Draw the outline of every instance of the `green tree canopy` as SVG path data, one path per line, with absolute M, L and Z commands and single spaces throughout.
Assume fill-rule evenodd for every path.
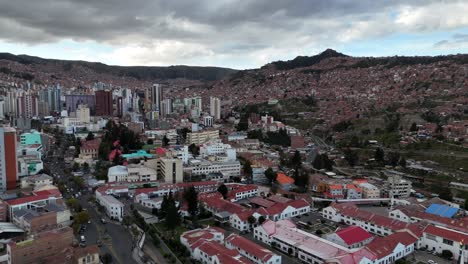
M 227 198 L 228 190 L 227 186 L 225 184 L 221 184 L 218 188 L 217 190 L 223 197 L 225 199 Z

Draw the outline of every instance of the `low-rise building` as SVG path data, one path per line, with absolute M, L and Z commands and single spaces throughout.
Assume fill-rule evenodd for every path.
M 363 247 L 364 246 L 371 242 L 374 238 L 372 235 L 362 228 L 358 226 L 350 226 L 339 230 L 334 233 L 327 234 L 323 237 L 327 240 L 347 248 L 350 249 Z
M 33 263 L 39 263 L 47 257 L 57 254 L 64 251 L 71 246 L 74 238 L 73 231 L 70 227 L 65 227 L 60 229 L 56 229 L 39 233 L 23 241 L 19 242 L 12 241 L 7 244 L 7 249 L 8 263 L 13 264 L 20 263 L 24 264 Z
M 239 161 L 234 161 L 220 162 L 204 160 L 190 160 L 188 166 L 184 170 L 193 175 L 201 175 L 205 174 L 206 175 L 210 173 L 217 173 L 219 172 L 228 177 L 236 177 L 240 175 L 241 171 L 241 165 Z
M 124 204 L 111 195 L 108 195 L 104 193 L 101 193 L 98 188 L 95 193 L 96 193 L 96 200 L 100 205 L 104 207 L 105 211 L 109 218 L 120 221 L 122 221 L 124 214 Z
M 386 185 L 388 187 L 384 189 L 388 190 L 388 197 L 393 197 L 406 198 L 410 196 L 411 192 L 412 185 L 410 181 L 404 179 L 399 175 L 392 175 L 388 177 Z
M 233 234 L 229 235 L 225 240 L 225 246 L 229 249 L 234 249 L 238 250 L 240 254 L 248 259 L 253 262 L 259 264 L 281 264 L 281 256 L 255 243 L 250 240 L 233 233 Z
M 219 138 L 219 130 L 204 130 L 206 131 L 192 132 L 187 133 L 187 138 L 186 140 L 188 145 L 192 144 L 199 145 L 212 140 L 218 140 Z
M 157 171 L 153 169 L 140 164 L 131 164 L 127 166 L 118 165 L 109 168 L 108 173 L 108 182 L 136 182 L 157 181 Z
M 37 174 L 39 175 L 35 175 L 21 178 L 21 188 L 26 188 L 33 187 L 34 189 L 38 188 L 42 186 L 51 185 L 53 184 L 53 178 L 50 176 L 46 174 Z
M 375 186 L 369 183 L 365 182 L 363 183 L 358 184 L 362 191 L 362 198 L 367 199 L 380 198 L 380 190 Z

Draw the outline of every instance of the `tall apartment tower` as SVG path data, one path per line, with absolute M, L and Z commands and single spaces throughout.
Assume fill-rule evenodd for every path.
M 218 98 L 214 97 L 210 97 L 210 114 L 215 120 L 219 120 L 221 117 L 221 100 Z
M 162 91 L 162 86 L 159 84 L 154 83 L 151 89 L 150 99 L 151 98 L 152 109 L 160 112 L 162 107 L 161 103 L 163 98 Z
M 17 171 L 18 173 L 17 163 L 17 159 L 16 152 L 17 154 L 16 143 L 17 143 L 16 136 L 16 130 L 11 127 L 0 127 L 0 191 L 4 191 L 14 189 L 16 188 L 16 183 L 18 178 Z
M 96 108 L 96 116 L 112 116 L 113 114 L 113 104 L 112 91 L 99 90 L 95 92 Z

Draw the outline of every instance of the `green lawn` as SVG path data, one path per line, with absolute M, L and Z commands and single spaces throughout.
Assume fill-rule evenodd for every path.
M 215 226 L 215 220 L 212 218 L 208 218 L 210 219 L 199 220 L 199 223 L 206 226 Z
M 189 230 L 183 226 L 179 226 L 172 230 L 167 229 L 163 222 L 159 222 L 161 223 L 157 223 L 153 224 L 160 232 L 168 236 L 170 235 L 171 236 L 175 238 L 181 237 L 180 236 L 181 234 Z

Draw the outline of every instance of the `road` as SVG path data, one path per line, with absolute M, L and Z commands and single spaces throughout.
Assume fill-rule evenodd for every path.
M 100 222 L 101 216 L 99 212 L 87 201 L 93 194 L 84 194 L 88 191 L 82 190 L 72 180 L 72 176 L 65 173 L 65 169 L 68 165 L 61 159 L 72 154 L 68 150 L 68 143 L 64 135 L 60 146 L 51 146 L 54 155 L 50 157 L 46 157 L 44 161 L 46 168 L 49 169 L 52 175 L 56 181 L 63 181 L 67 190 L 62 194 L 66 200 L 79 192 L 84 193 L 79 199 L 82 208 L 88 211 L 91 219 L 91 224 L 87 224 L 86 229 L 83 234 L 85 236 L 87 245 L 97 244 L 97 240 L 101 240 L 103 244 L 100 248 L 101 254 L 109 253 L 112 255 L 113 263 L 128 264 L 137 263 L 132 257 L 132 246 L 133 244 L 132 237 L 127 229 L 121 225 L 113 223 L 109 221 L 105 225 Z M 80 235 L 76 235 L 77 239 L 79 240 Z
M 113 257 L 113 262 L 122 264 L 133 263 L 137 263 L 132 257 L 132 250 L 135 243 L 129 232 L 123 225 L 114 223 L 97 211 L 96 207 L 91 205 L 88 201 L 89 195 L 83 195 L 80 199 L 80 203 L 84 209 L 88 211 L 91 218 L 91 222 L 88 226 L 84 233 L 88 245 L 96 244 L 98 239 L 102 241 L 103 245 L 100 249 L 106 253 L 110 253 Z M 106 218 L 106 224 L 102 224 L 100 220 L 102 218 Z

